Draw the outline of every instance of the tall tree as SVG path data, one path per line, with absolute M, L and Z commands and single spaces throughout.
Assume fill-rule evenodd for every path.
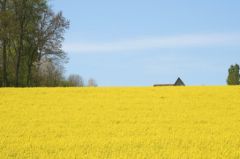
M 50 61 L 57 67 L 64 64 L 67 59 L 66 53 L 62 50 L 62 44 L 64 37 L 65 30 L 69 28 L 69 21 L 63 17 L 62 12 L 56 13 L 49 7 L 48 0 L 0 0 L 0 86 L 37 86 L 41 84 L 41 78 L 38 79 L 40 72 L 39 70 L 44 61 Z
M 239 85 L 240 83 L 240 78 L 239 69 L 239 65 L 237 64 L 235 65 L 231 65 L 228 71 L 228 75 L 227 82 L 228 85 Z
M 38 69 L 42 62 L 42 59 L 49 59 L 60 62 L 67 62 L 67 58 L 66 54 L 63 50 L 62 47 L 62 43 L 64 39 L 64 34 L 65 30 L 69 28 L 69 21 L 64 18 L 62 14 L 62 12 L 60 12 L 56 14 L 50 9 L 44 11 L 39 22 L 39 26 L 36 33 L 37 33 L 36 38 L 35 44 L 37 52 L 37 56 L 32 56 L 37 58 L 35 62 L 38 71 Z
M 62 50 L 62 43 L 64 39 L 64 34 L 65 30 L 69 28 L 69 21 L 64 18 L 62 14 L 62 12 L 60 12 L 56 14 L 49 8 L 45 5 L 41 5 L 40 16 L 37 15 L 37 25 L 33 25 L 36 26 L 35 30 L 28 34 L 28 41 L 30 44 L 29 55 L 27 61 L 28 61 L 27 68 L 27 82 L 28 86 L 30 85 L 32 76 L 32 69 L 37 69 L 38 72 L 39 67 L 42 63 L 42 59 L 49 59 L 57 61 L 61 61 L 65 62 L 67 59 L 66 53 Z
M 9 13 L 7 9 L 7 0 L 1 0 L 0 3 L 0 36 L 2 51 L 1 49 L 2 55 L 2 62 L 1 60 L 2 68 L 2 86 L 8 86 L 7 68 L 7 50 L 8 32 L 8 25 Z

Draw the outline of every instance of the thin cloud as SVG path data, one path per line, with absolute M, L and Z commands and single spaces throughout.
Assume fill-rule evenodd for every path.
M 181 48 L 198 47 L 215 46 L 236 45 L 240 45 L 240 33 L 225 33 L 223 34 L 198 34 L 184 35 L 174 36 L 156 37 L 146 38 L 132 39 L 128 39 L 120 41 L 104 43 L 69 43 L 64 45 L 64 50 L 68 52 L 78 53 L 101 52 L 110 52 L 129 51 L 133 51 L 150 49 L 171 48 Z

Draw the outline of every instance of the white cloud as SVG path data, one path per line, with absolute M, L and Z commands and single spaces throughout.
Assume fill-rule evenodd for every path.
M 219 34 L 192 34 L 186 35 L 170 36 L 145 38 L 133 39 L 128 39 L 120 41 L 111 42 L 105 43 L 68 43 L 64 45 L 64 50 L 68 52 L 78 53 L 101 52 L 112 52 L 142 50 L 150 49 L 167 48 L 178 48 L 201 47 L 212 46 L 235 45 L 239 45 L 240 47 L 240 33 L 221 33 Z

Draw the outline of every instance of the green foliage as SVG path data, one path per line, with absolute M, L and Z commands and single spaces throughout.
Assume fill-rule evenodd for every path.
M 62 12 L 56 13 L 50 8 L 47 0 L 0 0 L 0 86 L 19 86 L 23 87 L 28 86 L 57 86 L 62 80 L 63 73 L 62 69 L 59 65 L 63 66 L 63 65 L 67 58 L 66 54 L 62 49 L 62 43 L 64 39 L 64 32 L 69 26 L 69 21 L 64 18 Z M 45 61 L 51 62 L 54 67 L 50 67 L 55 70 L 53 70 L 43 73 L 43 65 Z M 53 71 L 55 74 L 51 74 Z
M 239 85 L 240 83 L 240 78 L 239 69 L 239 65 L 237 64 L 235 65 L 231 65 L 228 71 L 228 75 L 227 82 L 228 85 Z

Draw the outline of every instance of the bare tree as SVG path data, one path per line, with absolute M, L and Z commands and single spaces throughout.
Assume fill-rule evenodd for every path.
M 71 86 L 74 87 L 72 86 L 83 87 L 84 86 L 84 82 L 81 76 L 74 74 L 71 75 L 70 74 L 68 78 L 69 86 Z
M 37 79 L 40 83 L 39 84 L 40 86 L 44 86 L 53 87 L 60 86 L 61 83 L 64 79 L 63 74 L 63 70 L 62 66 L 49 59 L 44 59 L 46 60 L 42 60 L 42 63 L 39 69 L 39 70 L 38 74 Z
M 38 27 L 32 36 L 30 36 L 34 38 L 29 38 L 29 41 L 32 41 L 32 45 L 35 46 L 32 49 L 30 57 L 28 61 L 28 81 L 31 81 L 32 71 L 32 69 L 34 65 L 34 63 L 37 64 L 37 72 L 42 62 L 42 58 L 45 58 L 58 61 L 67 62 L 67 56 L 65 52 L 63 51 L 62 47 L 62 43 L 64 39 L 63 35 L 64 35 L 65 30 L 69 28 L 69 21 L 64 18 L 62 14 L 62 12 L 60 12 L 56 14 L 49 8 L 45 8 L 41 15 L 41 17 L 38 22 Z
M 88 87 L 97 87 L 97 85 L 96 81 L 92 78 L 91 77 L 88 81 Z

